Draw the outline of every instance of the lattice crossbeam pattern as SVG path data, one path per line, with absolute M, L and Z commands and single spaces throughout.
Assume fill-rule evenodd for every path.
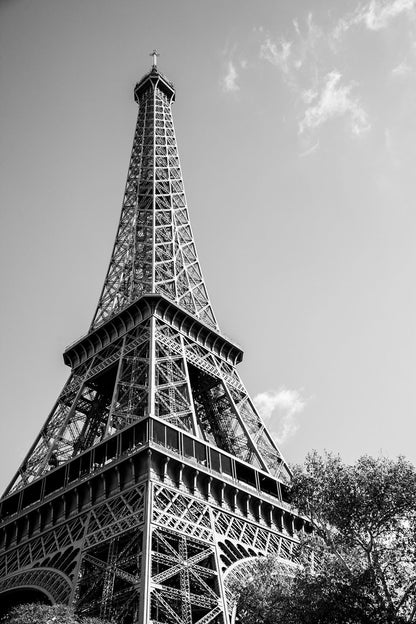
M 156 71 L 141 81 L 136 89 L 136 99 L 139 105 L 139 110 L 119 227 L 108 271 L 91 328 L 96 327 L 146 293 L 161 293 L 179 305 L 211 327 L 218 328 L 204 282 L 193 238 L 186 201 L 172 116 L 171 105 L 175 92 L 171 85 Z
M 191 415 L 186 422 L 170 421 L 218 447 L 286 481 L 290 479 L 289 471 L 273 439 L 268 432 L 257 412 L 236 370 L 219 357 L 190 339 L 184 337 L 173 328 L 161 321 L 157 321 L 155 334 L 158 347 L 170 355 L 176 363 L 176 384 L 171 383 L 172 409 L 171 414 L 179 413 Z M 188 411 L 184 410 L 188 395 Z M 164 417 L 163 413 L 155 413 L 160 417 Z M 182 394 L 176 389 L 182 387 Z M 190 425 L 194 426 L 193 432 Z
M 150 322 L 145 322 L 126 333 L 124 337 L 116 340 L 96 354 L 73 372 L 63 389 L 55 406 L 9 488 L 9 492 L 23 487 L 38 477 L 97 443 L 107 436 L 142 418 L 148 414 L 148 405 L 150 393 L 149 378 L 149 362 Z
M 142 323 L 97 353 L 87 362 L 74 371 L 61 393 L 57 403 L 13 482 L 10 491 L 18 489 L 114 433 L 152 413 L 156 416 L 253 465 L 268 472 L 286 482 L 290 479 L 289 471 L 275 443 L 262 422 L 236 370 L 220 357 L 179 332 L 168 324 L 158 319 L 151 319 Z

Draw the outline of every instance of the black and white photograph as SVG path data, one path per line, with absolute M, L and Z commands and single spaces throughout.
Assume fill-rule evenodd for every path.
M 416 624 L 416 99 L 416 0 L 82 0 L 0 0 L 0 609 L 1 624 Z

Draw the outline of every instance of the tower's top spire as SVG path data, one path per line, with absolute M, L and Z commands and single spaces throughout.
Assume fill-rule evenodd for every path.
M 160 56 L 160 53 L 155 49 L 148 55 L 151 56 L 152 56 L 152 69 L 157 69 L 157 57 Z
M 175 98 L 175 89 L 173 83 L 164 75 L 160 71 L 157 65 L 157 60 L 160 55 L 156 48 L 148 55 L 152 57 L 152 67 L 139 81 L 136 85 L 135 90 L 135 99 L 138 104 L 141 96 L 146 92 L 150 86 L 153 90 L 157 86 L 159 90 L 165 93 L 172 102 Z

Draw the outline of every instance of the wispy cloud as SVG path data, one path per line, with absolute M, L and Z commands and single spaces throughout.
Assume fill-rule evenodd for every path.
M 224 92 L 237 92 L 240 88 L 237 82 L 238 77 L 238 73 L 234 64 L 232 60 L 228 60 L 226 68 L 226 73 L 222 80 L 222 88 Z
M 415 10 L 416 0 L 372 0 L 363 6 L 359 5 L 355 11 L 340 19 L 334 30 L 334 37 L 338 38 L 349 30 L 354 26 L 363 25 L 368 29 L 373 31 L 377 31 L 387 27 L 390 21 L 402 14 L 410 14 Z
M 369 30 L 379 30 L 386 27 L 391 19 L 392 19 L 403 13 L 410 13 L 415 7 L 415 0 L 392 0 L 394 1 L 388 0 L 384 2 L 373 0 L 369 3 L 367 8 L 363 13 L 362 18 L 364 23 Z
M 318 141 L 299 154 L 299 157 L 302 158 L 306 157 L 311 155 L 317 151 L 319 147 L 319 141 Z
M 304 409 L 306 402 L 299 390 L 293 390 L 282 387 L 277 390 L 273 390 L 260 393 L 254 398 L 254 403 L 261 417 L 265 420 L 270 422 L 270 426 L 279 443 L 283 444 L 291 437 L 295 434 L 298 428 L 296 417 Z
M 258 32 L 264 33 L 264 39 L 260 46 L 260 51 L 259 55 L 260 59 L 266 61 L 279 68 L 288 83 L 295 87 L 297 82 L 298 75 L 305 65 L 309 65 L 315 61 L 316 57 L 316 51 L 323 37 L 323 33 L 320 27 L 314 22 L 312 14 L 310 12 L 307 17 L 306 23 L 301 26 L 297 20 L 292 20 L 293 32 L 291 38 L 281 37 L 275 41 L 269 34 L 265 34 L 263 29 Z
M 273 42 L 268 36 L 262 44 L 260 50 L 260 58 L 269 62 L 278 67 L 286 74 L 289 72 L 289 67 L 288 62 L 291 52 L 292 43 L 286 40 L 282 40 L 278 42 Z
M 371 126 L 370 112 L 364 96 L 360 91 L 360 84 L 369 88 L 379 77 L 379 72 L 369 76 L 366 63 L 361 73 L 359 64 L 346 62 L 349 58 L 346 47 L 352 43 L 345 35 L 352 29 L 361 29 L 370 47 L 376 38 L 369 33 L 397 26 L 397 34 L 403 43 L 401 47 L 403 62 L 392 61 L 390 77 L 405 77 L 416 74 L 415 66 L 416 0 L 356 0 L 351 11 L 344 11 L 339 19 L 327 14 L 321 18 L 326 22 L 317 21 L 315 14 L 310 13 L 303 19 L 294 19 L 286 32 L 274 35 L 265 27 L 256 29 L 258 40 L 258 58 L 276 68 L 282 81 L 290 90 L 292 109 L 298 125 L 298 133 L 301 138 L 301 156 L 312 154 L 317 148 L 317 130 L 333 119 L 343 119 L 352 134 L 357 136 L 365 133 Z M 384 37 L 387 51 L 392 49 Z M 372 55 L 366 60 L 371 61 Z
M 341 74 L 336 71 L 332 71 L 326 75 L 322 89 L 319 95 L 309 92 L 306 101 L 310 102 L 299 124 L 299 133 L 302 134 L 305 130 L 317 128 L 329 120 L 337 117 L 348 116 L 350 120 L 351 128 L 354 134 L 358 135 L 361 134 L 370 128 L 368 117 L 358 98 L 352 95 L 353 84 L 341 85 Z
M 392 73 L 393 76 L 403 77 L 409 75 L 412 71 L 412 69 L 410 65 L 405 61 L 403 61 L 395 67 L 393 68 Z
M 358 136 L 370 127 L 368 116 L 358 96 L 353 94 L 355 83 L 343 84 L 341 73 L 337 71 L 324 71 L 333 57 L 334 50 L 331 44 L 331 36 L 325 33 L 317 24 L 310 13 L 305 23 L 301 26 L 297 20 L 293 21 L 293 36 L 291 40 L 283 38 L 274 41 L 269 34 L 264 37 L 260 47 L 260 59 L 267 61 L 279 69 L 286 84 L 290 87 L 296 98 L 295 104 L 297 111 L 299 134 L 303 134 L 307 130 L 317 129 L 330 119 L 344 117 L 349 118 L 351 131 Z M 306 156 L 315 152 L 319 144 L 315 143 L 302 151 L 302 156 Z

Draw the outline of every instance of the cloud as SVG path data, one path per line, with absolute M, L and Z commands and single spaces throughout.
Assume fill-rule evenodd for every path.
M 273 42 L 268 36 L 262 44 L 260 50 L 260 59 L 268 61 L 281 69 L 283 73 L 287 74 L 289 71 L 289 67 L 288 62 L 291 52 L 292 43 L 283 39 L 277 43 Z
M 318 141 L 310 147 L 305 150 L 299 154 L 300 159 L 301 158 L 306 157 L 311 155 L 318 150 L 319 146 L 319 141 Z
M 413 10 L 415 6 L 415 0 L 396 0 L 384 2 L 376 0 L 372 0 L 364 10 L 361 16 L 361 19 L 367 28 L 371 30 L 379 30 L 386 27 L 391 19 L 405 12 L 409 12 Z
M 304 69 L 305 64 L 308 67 L 316 61 L 317 49 L 321 43 L 325 39 L 323 31 L 314 21 L 312 13 L 309 13 L 305 24 L 300 25 L 296 19 L 292 21 L 293 31 L 293 35 L 291 39 L 285 37 L 281 37 L 274 41 L 270 35 L 265 33 L 263 41 L 260 45 L 260 51 L 259 55 L 260 59 L 268 62 L 280 69 L 285 79 L 292 87 L 296 88 L 299 72 Z
M 228 92 L 237 92 L 240 88 L 238 84 L 237 85 L 238 74 L 234 64 L 230 59 L 227 63 L 227 70 L 225 75 L 222 81 L 222 85 L 223 91 Z
M 324 34 L 322 29 L 315 22 L 311 13 L 302 28 L 296 19 L 293 23 L 293 36 L 291 41 L 283 38 L 273 41 L 269 34 L 264 37 L 260 47 L 260 59 L 267 61 L 280 70 L 285 82 L 295 95 L 298 112 L 299 136 L 307 130 L 316 129 L 332 118 L 345 117 L 349 120 L 353 134 L 360 135 L 370 128 L 368 116 L 358 97 L 353 94 L 354 83 L 342 84 L 342 75 L 335 70 L 323 73 L 323 67 L 328 64 L 328 60 L 335 51 L 331 46 L 331 37 Z M 316 142 L 312 147 L 303 150 L 301 155 L 306 156 L 313 153 L 319 146 Z
M 352 27 L 358 25 L 364 25 L 368 30 L 377 31 L 386 28 L 392 19 L 402 14 L 410 14 L 415 8 L 416 0 L 372 0 L 363 6 L 360 6 L 354 11 L 345 17 L 340 19 L 333 33 L 334 37 L 338 38 Z
M 406 76 L 412 72 L 412 68 L 411 67 L 406 61 L 402 61 L 401 63 L 394 68 L 393 67 L 392 74 L 393 76 L 397 76 L 401 77 Z
M 346 115 L 350 120 L 352 132 L 357 135 L 369 128 L 367 115 L 360 103 L 358 97 L 352 95 L 353 84 L 342 86 L 340 73 L 325 68 L 336 51 L 332 45 L 332 31 L 328 36 L 315 21 L 313 15 L 309 13 L 305 22 L 301 24 L 296 20 L 292 21 L 293 30 L 291 39 L 281 38 L 274 41 L 269 35 L 265 35 L 260 47 L 260 59 L 267 61 L 279 69 L 286 83 L 296 98 L 295 103 L 300 135 L 306 130 L 316 129 L 329 119 Z M 319 147 L 317 143 L 303 151 L 301 155 L 306 156 L 313 153 Z
M 265 420 L 271 421 L 272 428 L 277 439 L 280 444 L 284 444 L 287 440 L 295 434 L 298 428 L 298 424 L 296 421 L 296 415 L 303 411 L 306 403 L 299 390 L 292 390 L 282 387 L 277 390 L 273 390 L 260 393 L 255 397 L 253 401 L 261 417 Z
M 361 105 L 359 99 L 352 96 L 351 91 L 354 85 L 341 85 L 340 82 L 342 77 L 340 73 L 336 71 L 332 71 L 326 75 L 320 95 L 312 98 L 316 103 L 307 108 L 299 124 L 299 134 L 302 134 L 305 130 L 317 128 L 329 120 L 338 117 L 349 116 L 351 125 L 352 132 L 357 135 L 361 134 L 370 128 L 367 114 Z
M 291 111 L 284 117 L 295 123 L 298 129 L 299 156 L 308 156 L 318 149 L 317 139 L 318 132 L 326 122 L 335 119 L 342 120 L 343 124 L 338 123 L 339 128 L 347 126 L 352 135 L 362 135 L 370 129 L 372 120 L 365 95 L 361 90 L 364 84 L 368 93 L 375 84 L 378 89 L 391 88 L 390 81 L 394 78 L 399 89 L 404 78 L 416 76 L 416 0 L 353 0 L 350 11 L 340 6 L 336 16 L 331 12 L 324 15 L 320 11 L 321 19 L 317 19 L 315 11 L 299 19 L 292 19 L 285 31 L 280 30 L 275 34 L 265 26 L 254 30 L 258 48 L 258 61 L 272 66 L 281 87 L 281 82 L 288 88 L 283 105 L 290 105 Z M 387 72 L 369 71 L 370 66 L 379 63 L 380 51 L 370 49 L 375 45 L 383 45 L 382 55 L 389 63 Z M 361 46 L 366 57 L 366 63 L 356 64 L 356 53 L 351 56 L 348 49 L 352 44 Z M 393 34 L 400 37 L 401 56 L 396 56 L 397 50 L 391 44 Z M 343 37 L 350 29 L 360 38 L 355 41 Z M 379 128 L 380 114 L 374 117 L 374 126 Z M 380 37 L 372 33 L 390 29 Z M 242 71 L 241 65 L 236 64 L 238 71 Z M 378 103 L 373 101 L 372 105 L 375 109 Z M 389 32 L 394 27 L 394 33 Z
M 313 89 L 307 89 L 301 93 L 301 97 L 304 103 L 308 105 L 312 103 L 313 99 L 314 101 L 318 95 L 317 91 Z

